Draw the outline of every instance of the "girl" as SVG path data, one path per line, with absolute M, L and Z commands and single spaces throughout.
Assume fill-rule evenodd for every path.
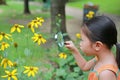
M 88 56 L 94 56 L 96 57 L 90 60 L 91 61 L 86 61 L 79 52 L 77 48 L 74 45 L 72 41 L 67 41 L 65 42 L 65 46 L 70 50 L 72 51 L 73 55 L 75 58 L 79 67 L 83 70 L 86 71 L 91 70 L 88 77 L 88 80 L 120 80 L 119 73 L 120 63 L 119 58 L 120 60 L 120 46 L 117 42 L 117 31 L 114 22 L 109 18 L 105 16 L 96 16 L 84 24 L 81 29 L 81 39 L 82 39 L 80 43 L 80 49 Z M 117 50 L 116 59 L 111 49 L 114 46 L 112 45 L 116 45 Z

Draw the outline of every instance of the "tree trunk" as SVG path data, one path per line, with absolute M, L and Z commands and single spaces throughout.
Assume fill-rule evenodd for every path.
M 0 5 L 6 5 L 6 1 L 4 0 L 0 0 Z
M 29 0 L 24 0 L 24 14 L 30 14 L 29 5 Z
M 55 34 L 56 30 L 59 31 L 59 29 L 57 29 L 56 20 L 57 22 L 56 17 L 59 13 L 61 16 L 60 17 L 61 21 L 60 26 L 60 31 L 63 33 L 67 33 L 66 28 L 66 21 L 65 8 L 66 0 L 51 0 L 51 33 L 54 34 Z M 65 36 L 64 38 L 65 40 L 69 40 L 70 39 L 69 36 Z

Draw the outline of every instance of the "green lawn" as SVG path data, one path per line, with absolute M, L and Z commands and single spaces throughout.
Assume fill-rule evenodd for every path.
M 120 10 L 119 6 L 120 4 L 120 0 L 75 0 L 77 1 L 70 2 L 66 5 L 70 6 L 75 7 L 82 9 L 84 5 L 84 4 L 91 3 L 99 5 L 99 11 L 103 13 L 108 13 L 118 15 L 120 15 Z

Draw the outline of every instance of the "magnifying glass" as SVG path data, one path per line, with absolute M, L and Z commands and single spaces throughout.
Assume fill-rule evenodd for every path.
M 61 48 L 64 47 L 64 41 L 62 32 L 59 32 L 55 34 L 54 39 L 55 39 L 58 46 L 59 47 Z

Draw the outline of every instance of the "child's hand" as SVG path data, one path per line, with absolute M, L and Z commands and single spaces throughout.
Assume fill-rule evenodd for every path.
M 77 49 L 72 41 L 66 41 L 65 43 L 65 47 L 72 51 L 73 52 L 77 51 L 75 50 Z

